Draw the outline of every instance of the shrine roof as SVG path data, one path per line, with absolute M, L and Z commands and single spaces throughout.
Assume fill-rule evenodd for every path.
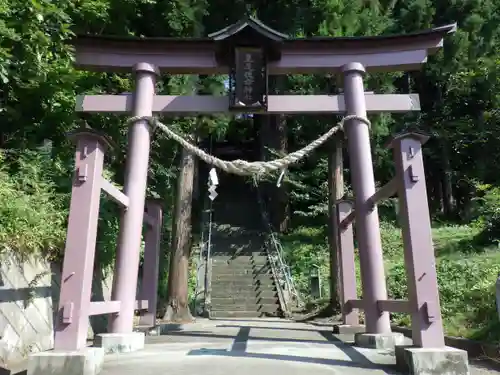
M 271 28 L 263 23 L 259 20 L 255 18 L 251 17 L 246 17 L 241 20 L 216 32 L 209 34 L 208 38 L 215 41 L 225 40 L 238 35 L 240 33 L 246 29 L 249 29 L 262 36 L 270 40 L 278 42 L 289 38 L 289 36 L 285 34 L 279 32 Z
M 204 46 L 212 49 L 218 42 L 226 40 L 240 33 L 245 29 L 249 29 L 271 41 L 281 43 L 288 48 L 295 46 L 317 48 L 337 48 L 344 49 L 369 47 L 373 48 L 375 43 L 379 45 L 401 44 L 443 37 L 456 31 L 457 25 L 454 23 L 411 33 L 401 34 L 387 34 L 372 36 L 358 36 L 336 37 L 322 36 L 300 37 L 291 37 L 272 29 L 256 19 L 248 17 L 209 35 L 205 37 L 142 37 L 99 35 L 78 35 L 72 43 L 76 46 L 89 46 L 98 43 L 100 48 L 110 47 L 139 48 L 143 46 L 147 48 L 159 47 L 164 48 L 170 47 L 182 49 L 197 48 Z
M 130 71 L 131 67 L 142 62 L 153 64 L 159 69 L 175 74 L 227 74 L 234 46 L 262 47 L 266 54 L 269 74 L 301 74 L 335 72 L 348 63 L 354 61 L 361 63 L 368 71 L 416 70 L 427 61 L 427 56 L 435 52 L 443 46 L 445 36 L 456 31 L 456 23 L 412 33 L 392 35 L 337 37 L 316 36 L 312 37 L 291 37 L 276 31 L 254 18 L 247 17 L 203 38 L 125 37 L 121 36 L 83 35 L 77 36 L 72 42 L 75 48 L 75 65 L 80 68 L 99 71 Z

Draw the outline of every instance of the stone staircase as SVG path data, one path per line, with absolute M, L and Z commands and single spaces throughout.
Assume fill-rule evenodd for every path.
M 241 177 L 225 175 L 220 177 L 219 194 L 213 205 L 211 292 L 211 302 L 210 317 L 217 318 L 237 317 L 242 318 L 282 315 L 275 283 L 265 247 L 266 232 L 254 191 L 251 186 L 246 184 Z

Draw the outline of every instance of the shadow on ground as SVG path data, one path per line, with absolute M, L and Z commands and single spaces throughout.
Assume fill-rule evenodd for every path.
M 192 349 L 188 352 L 187 356 L 210 356 L 240 358 L 249 358 L 315 364 L 372 370 L 382 370 L 387 374 L 400 374 L 396 370 L 394 365 L 379 364 L 373 362 L 355 348 L 347 341 L 339 338 L 331 332 L 319 329 L 300 327 L 295 328 L 283 326 L 278 327 L 257 325 L 220 324 L 213 327 L 214 332 L 199 330 L 173 331 L 167 334 L 171 336 L 196 337 L 206 339 L 220 339 L 233 340 L 231 349 L 207 348 Z M 304 349 L 314 350 L 312 345 L 319 349 L 322 345 L 331 345 L 344 354 L 348 359 L 323 358 L 273 353 L 247 352 L 249 340 L 264 342 L 276 342 L 304 344 Z M 318 338 L 297 338 L 290 332 L 290 337 L 271 337 L 262 334 L 252 335 L 251 330 L 257 330 L 263 333 L 267 331 L 295 331 L 299 333 L 308 333 L 312 336 L 317 333 Z M 238 332 L 236 335 L 218 331 L 238 328 Z M 376 356 L 393 356 L 392 352 L 379 352 Z

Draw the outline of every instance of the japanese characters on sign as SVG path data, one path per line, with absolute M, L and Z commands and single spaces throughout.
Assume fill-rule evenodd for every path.
M 235 64 L 235 90 L 236 102 L 247 106 L 256 105 L 261 105 L 265 89 L 265 75 L 263 71 L 263 61 L 262 50 L 257 48 L 236 48 Z

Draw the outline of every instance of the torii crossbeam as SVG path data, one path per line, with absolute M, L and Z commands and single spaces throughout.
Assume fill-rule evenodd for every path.
M 267 110 L 261 112 L 270 114 L 329 113 L 339 114 L 347 112 L 343 95 L 268 95 Z M 206 114 L 227 113 L 229 104 L 229 96 L 182 96 L 156 95 L 153 100 L 152 112 L 164 115 L 183 115 Z M 133 104 L 133 96 L 128 94 L 120 95 L 86 95 L 77 97 L 76 112 L 102 113 L 120 113 L 131 112 Z M 372 113 L 390 112 L 395 113 L 414 111 L 420 111 L 419 94 L 367 94 L 365 96 L 367 112 Z M 246 112 L 245 107 L 241 107 L 238 112 Z

